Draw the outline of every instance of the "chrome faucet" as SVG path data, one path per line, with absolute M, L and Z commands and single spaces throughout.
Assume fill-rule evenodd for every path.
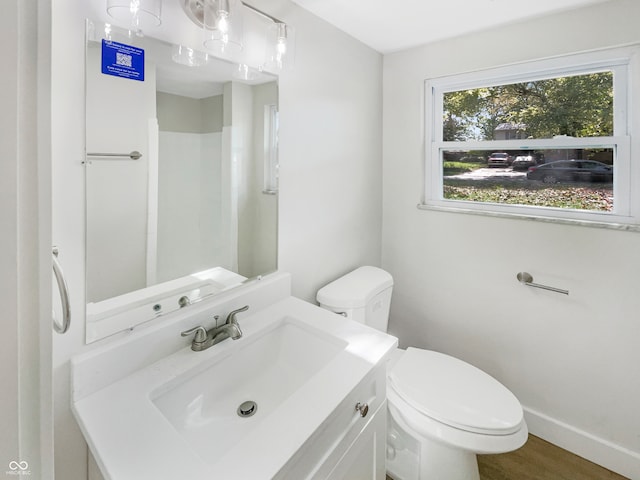
M 236 317 L 238 313 L 243 312 L 249 309 L 248 305 L 229 313 L 224 324 L 213 328 L 209 330 L 202 326 L 198 326 L 180 333 L 183 337 L 191 335 L 195 333 L 191 347 L 192 351 L 202 351 L 230 337 L 233 341 L 242 337 L 242 331 Z M 214 318 L 216 322 L 219 317 L 216 315 Z

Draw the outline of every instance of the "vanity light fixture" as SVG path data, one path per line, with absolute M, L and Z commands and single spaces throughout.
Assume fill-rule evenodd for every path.
M 289 25 L 278 21 L 269 26 L 267 45 L 266 50 L 265 67 L 271 70 L 282 70 L 293 66 L 294 52 L 295 43 L 294 40 L 294 29 Z
M 293 66 L 294 48 L 294 31 L 291 26 L 280 20 L 240 0 L 180 0 L 182 8 L 190 20 L 203 29 L 205 37 L 204 44 L 207 50 L 237 62 L 240 67 L 246 66 L 240 55 L 244 47 L 242 27 L 243 15 L 250 11 L 268 20 L 269 25 L 264 37 L 266 41 L 264 48 L 265 54 L 263 64 L 258 66 L 259 69 L 280 70 Z
M 223 56 L 237 57 L 243 49 L 243 17 L 242 13 L 243 3 L 239 0 L 204 0 L 204 22 L 203 26 L 204 36 L 204 45 L 207 50 L 217 53 Z
M 142 36 L 142 32 L 150 27 L 158 27 L 161 23 L 161 14 L 162 0 L 107 0 L 107 13 L 118 23 L 122 25 L 128 25 L 137 35 Z

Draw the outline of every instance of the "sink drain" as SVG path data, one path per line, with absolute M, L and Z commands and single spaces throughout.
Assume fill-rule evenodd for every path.
M 245 401 L 239 406 L 237 410 L 237 414 L 241 417 L 249 417 L 255 414 L 257 410 L 257 404 L 253 401 Z

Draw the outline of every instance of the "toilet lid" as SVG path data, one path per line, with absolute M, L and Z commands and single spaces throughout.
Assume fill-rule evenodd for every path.
M 459 359 L 437 352 L 413 348 L 408 348 L 406 352 L 398 361 L 389 375 L 390 386 L 405 402 L 418 411 L 440 422 L 466 431 L 496 435 L 513 433 L 518 430 L 523 419 L 522 407 L 514 395 L 504 386 L 485 372 Z

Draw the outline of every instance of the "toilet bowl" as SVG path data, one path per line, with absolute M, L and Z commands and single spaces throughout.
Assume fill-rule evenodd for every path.
M 387 473 L 395 480 L 479 480 L 476 454 L 503 453 L 517 449 L 526 442 L 528 432 L 520 403 L 506 387 L 485 372 L 463 361 L 442 353 L 416 348 L 398 349 L 392 355 L 387 368 L 388 427 L 387 432 Z M 377 267 L 361 267 L 321 288 L 316 296 L 320 306 L 386 332 L 393 282 L 391 275 Z

